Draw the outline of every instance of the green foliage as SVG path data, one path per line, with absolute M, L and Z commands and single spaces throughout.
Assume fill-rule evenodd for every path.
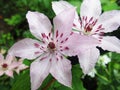
M 116 10 L 119 9 L 120 9 L 120 8 L 116 2 L 116 0 L 101 0 L 102 4 L 102 7 L 103 11 L 115 10 L 116 8 Z
M 106 55 L 111 55 L 109 57 L 111 58 L 111 62 L 106 66 L 108 67 L 99 66 L 97 69 L 97 74 L 98 78 L 97 76 L 98 82 L 98 89 L 96 90 L 102 90 L 100 89 L 104 90 L 108 89 L 106 90 L 119 90 L 118 87 L 119 89 L 120 81 L 120 76 L 119 78 L 120 74 L 120 54 L 114 53 L 111 53 Z
M 0 48 L 5 48 L 6 49 L 11 46 L 12 46 L 14 42 L 13 35 L 12 37 L 11 33 L 0 33 Z
M 13 85 L 12 86 L 11 90 L 30 90 L 30 81 L 29 70 L 24 71 L 26 72 L 20 74 L 20 75 L 16 77 Z
M 21 23 L 22 19 L 22 18 L 19 14 L 15 14 L 17 15 L 14 15 L 10 18 L 5 18 L 5 20 L 9 26 L 10 25 L 15 26 Z

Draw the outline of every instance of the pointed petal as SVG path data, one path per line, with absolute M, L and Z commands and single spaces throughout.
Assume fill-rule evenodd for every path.
M 71 8 L 76 7 L 74 6 L 69 3 L 65 1 L 53 1 L 52 3 L 52 7 L 56 15 L 57 15 L 63 11 L 68 8 L 68 9 Z M 79 15 L 78 17 L 77 11 L 75 11 L 75 15 L 73 24 L 73 28 L 79 30 L 80 28 Z
M 57 61 L 55 57 L 52 61 L 52 66 L 50 70 L 50 74 L 51 72 L 52 76 L 55 76 L 53 77 L 59 81 L 57 82 L 59 82 L 64 85 L 70 87 L 71 87 L 71 78 L 72 80 L 71 71 L 71 65 L 70 61 L 64 58 L 59 60 L 59 57 Z
M 52 8 L 54 11 L 56 15 L 57 15 L 63 11 L 67 8 L 71 8 L 75 6 L 73 6 L 67 2 L 65 1 L 53 1 L 52 4 Z
M 61 45 L 63 48 L 68 47 L 68 49 L 62 49 L 64 50 L 60 52 L 63 53 L 65 55 L 69 56 L 73 56 L 81 52 L 87 51 L 85 50 L 96 46 L 99 44 L 99 41 L 96 39 L 90 36 L 80 35 L 76 33 L 75 33 L 71 35 L 65 43 L 61 44 Z
M 96 26 L 101 25 L 102 23 L 102 27 L 105 28 L 102 32 L 106 32 L 105 33 L 114 31 L 115 30 L 120 26 L 120 11 L 116 10 L 112 10 L 114 11 L 109 11 L 104 13 L 99 17 L 98 22 Z
M 38 12 L 34 12 L 28 11 L 28 13 L 26 15 L 27 21 L 28 19 L 29 27 L 31 32 L 36 38 L 40 39 L 41 37 L 41 33 L 45 33 L 47 36 L 49 32 L 51 32 L 52 27 L 51 23 L 47 17 L 43 14 Z
M 86 16 L 90 19 L 92 17 L 96 18 L 97 19 L 101 13 L 101 5 L 100 0 L 83 0 L 83 4 L 82 2 L 80 12 L 81 17 Z
M 43 51 L 39 48 L 38 47 L 41 46 L 42 43 L 41 43 L 36 40 L 31 39 L 27 38 L 25 39 L 24 39 L 20 41 L 19 41 L 12 46 L 9 51 L 9 54 L 13 54 L 11 55 L 24 58 L 30 59 L 34 59 L 43 53 Z M 35 53 L 38 52 L 40 53 Z M 37 43 L 37 46 L 36 45 Z
M 4 61 L 4 56 L 0 53 L 0 63 L 3 59 Z
M 71 33 L 72 29 L 73 21 L 74 20 L 75 8 L 69 8 L 71 9 L 66 9 L 55 17 L 54 20 L 53 19 L 55 33 L 54 37 L 55 39 L 57 35 L 56 35 L 58 31 L 58 33 L 59 35 L 63 33 L 63 37 L 62 38 L 66 37 L 67 36 Z
M 18 67 L 19 65 L 19 63 L 17 62 L 13 62 L 9 65 L 9 69 L 13 70 L 14 69 Z
M 13 78 L 13 71 L 12 70 L 8 70 L 4 72 L 6 73 L 5 74 L 8 76 Z
M 9 54 L 7 54 L 5 62 L 8 62 L 6 63 L 11 64 L 11 62 L 15 60 L 15 57 Z
M 45 78 L 48 76 L 50 67 L 51 63 L 50 65 L 49 57 L 44 60 L 39 61 L 41 60 L 39 60 L 40 58 L 32 63 L 30 67 L 30 71 L 31 83 L 31 90 L 37 90 L 40 86 Z
M 98 49 L 96 48 L 91 48 L 82 53 L 78 54 L 78 55 L 80 66 L 82 69 L 84 74 L 88 74 L 90 72 L 92 72 L 90 71 L 94 68 L 95 64 L 97 61 L 100 54 Z
M 107 37 L 103 37 L 103 38 L 100 45 L 98 46 L 100 47 L 104 50 L 112 51 L 115 52 L 120 53 L 120 40 L 113 36 L 109 37 L 111 36 L 105 36 Z

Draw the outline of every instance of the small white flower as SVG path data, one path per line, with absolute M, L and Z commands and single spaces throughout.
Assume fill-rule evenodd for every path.
M 13 77 L 13 73 L 14 69 L 18 66 L 18 63 L 13 60 L 16 58 L 8 54 L 6 57 L 6 59 L 4 59 L 4 57 L 0 52 L 0 76 L 2 76 L 4 74 L 10 77 Z
M 100 56 L 98 62 L 98 64 L 103 64 L 101 65 L 106 66 L 106 63 L 107 65 L 110 61 L 111 63 L 111 59 L 112 58 L 108 57 L 108 55 L 102 55 L 104 56 Z

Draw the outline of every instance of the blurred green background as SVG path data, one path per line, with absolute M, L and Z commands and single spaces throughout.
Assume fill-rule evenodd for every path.
M 26 15 L 27 11 L 31 10 L 32 11 L 38 11 L 48 16 L 52 23 L 52 20 L 55 15 L 52 9 L 51 4 L 52 1 L 59 1 L 57 0 L 0 0 L 0 52 L 2 53 L 6 53 L 9 48 L 17 41 L 22 39 L 23 38 L 30 37 L 34 38 L 29 31 L 28 22 L 27 24 Z M 120 90 L 120 54 L 109 52 L 101 50 L 101 58 L 102 56 L 106 55 L 110 60 L 110 62 L 104 65 L 103 64 L 106 59 L 102 58 L 103 59 L 100 58 L 99 62 L 96 64 L 95 73 L 96 73 L 94 77 L 88 76 L 83 76 L 83 74 L 80 68 L 78 63 L 75 63 L 75 65 L 73 65 L 72 73 L 73 75 L 73 88 L 71 89 L 64 86 L 55 81 L 51 75 L 50 74 L 39 89 L 40 90 Z M 15 76 L 14 79 L 9 78 L 5 76 L 0 77 L 0 90 L 30 90 L 30 84 L 29 69 L 24 71 L 19 75 L 13 75 Z M 103 12 L 116 9 L 119 10 L 120 10 L 120 0 L 101 0 L 102 6 L 102 10 Z M 67 1 L 73 5 L 77 6 L 77 10 L 79 14 L 80 13 L 79 8 L 81 4 L 82 0 L 65 0 Z M 107 33 L 110 35 L 114 35 L 120 38 L 120 30 L 118 27 L 118 30 L 111 33 Z M 25 63 L 30 64 L 30 62 L 26 60 Z M 75 59 L 77 58 L 72 58 Z

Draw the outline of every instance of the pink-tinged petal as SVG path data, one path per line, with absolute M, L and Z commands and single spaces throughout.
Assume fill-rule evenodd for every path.
M 82 2 L 80 12 L 81 17 L 86 16 L 90 19 L 92 17 L 96 18 L 97 19 L 101 13 L 101 5 L 100 0 L 83 0 L 83 4 Z
M 19 59 L 17 63 L 19 64 L 15 70 L 17 73 L 18 75 L 20 71 L 28 68 L 30 66 L 28 66 L 23 63 L 24 59 Z
M 0 70 L 0 75 L 1 77 L 4 73 L 4 71 L 2 70 Z
M 73 8 L 75 6 L 73 6 L 67 2 L 65 1 L 53 1 L 52 4 L 52 8 L 54 11 L 56 15 L 57 15 L 63 11 L 67 8 Z
M 45 58 L 47 59 L 41 60 L 40 58 L 32 63 L 30 67 L 30 71 L 31 83 L 31 90 L 37 90 L 40 86 L 45 78 L 48 76 L 51 64 L 49 60 L 49 57 Z
M 4 61 L 4 56 L 0 53 L 0 63 L 3 59 Z
M 42 38 L 41 35 L 43 33 L 47 34 L 46 35 L 50 34 L 48 33 L 51 32 L 52 27 L 51 23 L 47 17 L 43 14 L 38 12 L 34 12 L 28 11 L 28 13 L 26 15 L 27 21 L 28 19 L 29 27 L 31 32 L 35 37 L 39 39 Z
M 65 1 L 53 1 L 52 3 L 52 7 L 56 15 L 57 15 L 63 11 L 68 8 L 69 10 L 69 8 L 73 8 L 74 6 L 69 3 Z M 79 31 L 80 27 L 79 17 L 77 13 L 78 12 L 75 12 L 75 16 L 73 24 L 73 28 L 78 29 Z
M 14 69 L 18 67 L 19 65 L 19 63 L 17 62 L 13 62 L 9 65 L 9 69 L 13 70 Z
M 103 30 L 102 31 L 102 32 L 106 32 L 105 33 L 114 31 L 115 30 L 120 26 L 120 11 L 116 10 L 111 11 L 105 12 L 99 17 L 98 22 L 96 26 L 97 28 L 99 25 L 103 25 L 101 26 L 105 29 Z
M 10 54 L 14 56 L 25 58 L 30 59 L 34 59 L 43 53 L 43 52 L 44 51 L 39 48 L 42 43 L 39 42 L 39 41 L 27 38 L 26 39 L 22 39 L 24 40 L 19 41 L 12 46 L 9 51 L 9 55 Z M 39 53 L 36 53 L 37 52 Z
M 50 71 L 50 72 L 52 75 L 52 77 L 53 75 L 55 79 L 59 81 L 57 82 L 59 82 L 64 85 L 70 87 L 71 87 L 71 82 L 72 78 L 71 73 L 71 65 L 70 61 L 66 59 L 63 57 L 62 59 L 58 57 L 55 58 L 54 57 L 52 61 L 52 65 Z M 57 60 L 55 59 L 57 58 Z
M 73 56 L 81 52 L 84 52 L 85 50 L 96 46 L 99 45 L 99 41 L 96 39 L 90 36 L 82 35 L 75 33 L 71 35 L 65 43 L 61 44 L 62 48 L 62 52 L 61 49 L 60 47 L 60 49 L 61 53 L 65 55 L 72 56 Z M 66 48 L 67 47 L 69 48 Z
M 18 73 L 16 74 L 19 74 L 21 70 L 27 69 L 29 66 L 24 65 L 26 64 L 22 64 L 20 65 L 19 65 L 17 69 L 14 70 Z
M 98 49 L 96 48 L 91 48 L 89 49 L 84 52 L 78 54 L 78 55 L 80 66 L 82 69 L 84 74 L 88 74 L 90 72 L 92 72 L 90 71 L 94 68 L 95 64 L 97 61 L 100 54 Z
M 9 54 L 7 54 L 5 61 L 7 64 L 12 64 L 10 63 L 16 59 L 14 56 L 13 56 Z
M 6 73 L 5 74 L 8 76 L 13 78 L 13 71 L 12 70 L 8 70 L 4 72 Z
M 71 9 L 66 9 L 55 17 L 54 20 L 53 19 L 55 33 L 54 38 L 58 38 L 55 36 L 60 36 L 63 32 L 63 37 L 62 38 L 66 37 L 67 36 L 71 33 L 72 29 L 73 22 L 75 13 L 75 8 L 69 8 Z
M 104 50 L 112 51 L 115 52 L 120 53 L 120 40 L 113 36 L 109 37 L 111 36 L 105 36 L 107 37 L 103 37 L 103 38 L 100 45 L 98 46 L 100 47 Z

